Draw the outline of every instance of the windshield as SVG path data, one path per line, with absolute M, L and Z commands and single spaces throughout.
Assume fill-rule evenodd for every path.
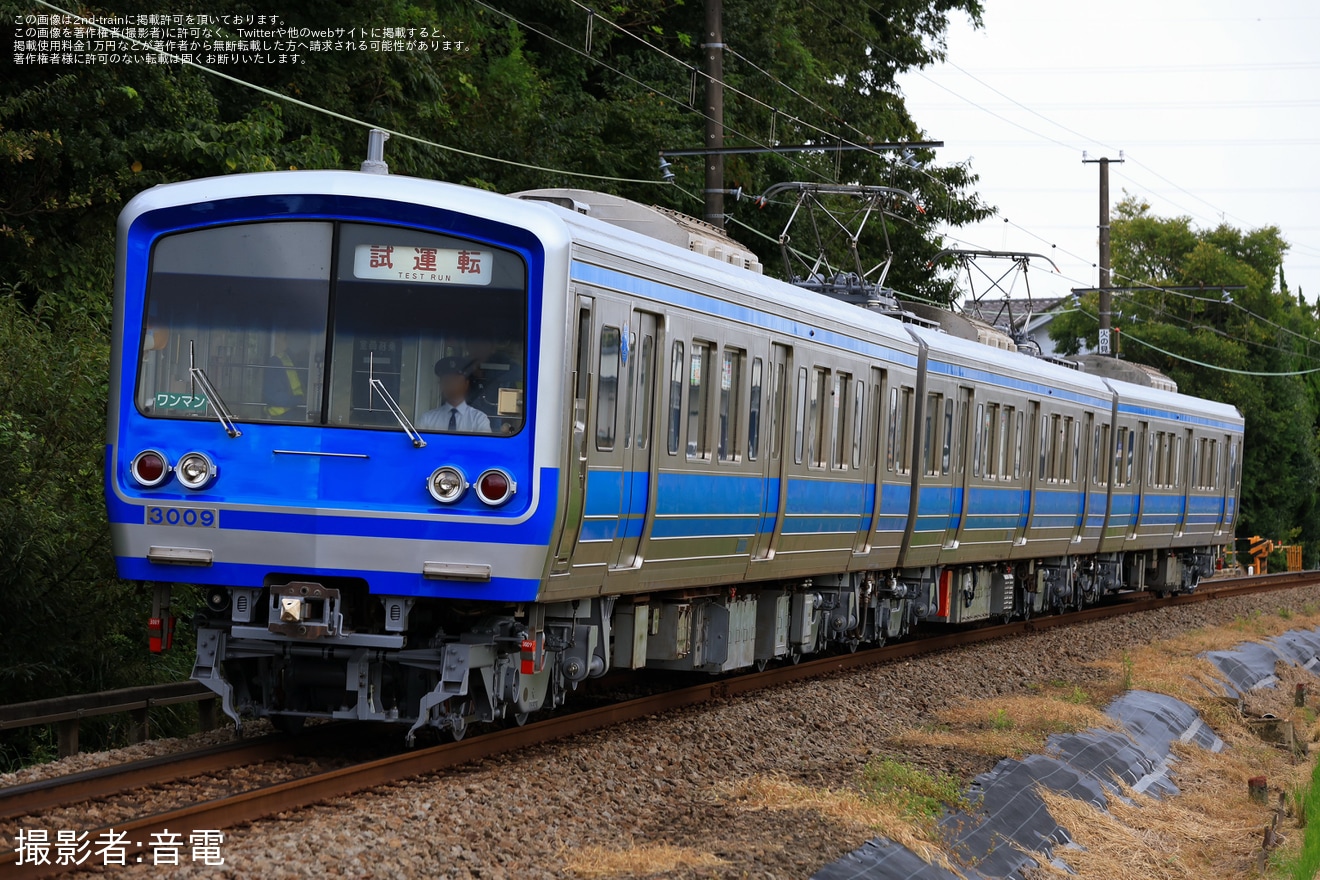
M 189 371 L 190 364 L 200 368 L 238 421 L 329 425 L 401 429 L 383 394 L 393 397 L 406 417 L 421 431 L 507 435 L 519 431 L 523 423 L 526 337 L 526 268 L 519 255 L 483 244 L 417 230 L 377 225 L 321 222 L 277 222 L 212 228 L 168 236 L 155 245 L 143 333 L 137 398 L 139 410 L 150 417 L 215 418 L 214 408 Z

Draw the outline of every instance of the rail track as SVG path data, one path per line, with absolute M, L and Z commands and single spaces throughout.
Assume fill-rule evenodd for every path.
M 147 788 L 198 775 L 218 773 L 235 767 L 248 766 L 278 759 L 305 756 L 317 750 L 347 746 L 363 734 L 362 725 L 335 723 L 312 727 L 300 736 L 275 734 L 107 766 L 0 789 L 0 822 L 35 814 L 50 808 L 93 800 L 140 788 Z
M 815 677 L 1012 636 L 1155 609 L 1308 586 L 1320 582 L 1320 572 L 1297 572 L 1208 582 L 1196 593 L 1161 599 L 1145 595 L 1076 612 L 954 632 L 722 678 L 470 737 L 460 741 L 404 752 L 114 824 L 113 831 L 128 835 L 127 863 L 132 864 L 147 850 L 145 840 L 165 831 L 186 835 L 193 831 L 228 828 L 356 792 L 662 713 Z M 54 805 L 110 795 L 128 788 L 156 785 L 186 776 L 277 758 L 290 752 L 290 739 L 274 737 L 186 754 L 175 761 L 155 759 L 0 791 L 0 818 L 33 815 Z M 77 865 L 18 865 L 16 850 L 0 851 L 0 865 L 11 878 L 45 878 L 79 869 Z M 92 839 L 109 828 L 89 829 Z

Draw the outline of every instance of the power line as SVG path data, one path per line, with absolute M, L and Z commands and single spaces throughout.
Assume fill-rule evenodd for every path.
M 681 107 L 685 107 L 707 121 L 712 118 L 694 106 L 691 102 L 685 102 L 665 93 L 643 81 L 610 65 L 587 52 L 521 20 L 509 13 L 492 6 L 482 0 L 474 0 L 475 4 L 505 18 L 530 32 L 538 35 L 576 54 L 581 56 L 627 80 Z M 818 169 L 785 157 L 786 161 L 824 180 L 830 180 L 829 176 Z M 637 39 L 645 45 L 676 61 L 681 65 L 691 70 L 696 70 L 691 66 L 647 42 L 620 28 L 622 32 Z M 721 125 L 729 132 L 751 143 L 761 146 L 767 146 L 749 135 L 725 125 L 721 119 Z M 591 13 L 596 17 L 617 28 L 618 26 L 597 14 Z
M 1320 367 L 1302 370 L 1277 372 L 1244 370 L 1212 364 L 1174 353 L 1134 336 L 1129 332 L 1124 332 L 1121 337 L 1156 351 L 1168 357 L 1204 368 L 1233 374 L 1260 377 L 1294 377 L 1312 374 L 1320 372 Z M 1077 310 L 1098 322 L 1099 318 L 1079 306 Z
M 860 135 L 861 142 L 850 140 L 835 132 L 816 125 L 797 115 L 786 113 L 780 108 L 744 90 L 729 84 L 726 79 L 720 80 L 723 90 L 745 99 L 778 117 L 783 116 L 786 121 L 803 126 L 837 143 L 840 149 L 863 151 L 880 158 L 888 158 L 876 145 L 873 137 L 845 120 L 832 110 L 798 91 L 732 49 L 726 42 L 723 49 L 749 65 L 777 85 L 805 101 L 832 121 Z M 709 73 L 676 56 L 615 22 L 577 0 L 569 0 L 576 6 L 587 13 L 589 22 L 599 19 L 617 31 L 679 66 L 695 79 L 711 79 Z M 550 39 L 571 50 L 595 60 L 594 57 L 548 35 L 499 10 L 492 10 L 525 27 Z M 764 148 L 767 153 L 774 151 L 752 137 L 725 126 L 732 133 Z M 916 148 L 924 148 L 927 144 L 912 144 Z M 478 0 L 479 5 L 492 9 L 488 5 Z M 676 151 L 665 150 L 668 155 L 675 155 Z
M 45 0 L 33 0 L 39 5 L 46 7 L 153 54 L 192 68 L 282 101 L 368 129 L 379 129 L 395 137 L 468 157 L 521 168 L 553 174 L 614 182 L 659 185 L 665 185 L 664 181 L 618 177 L 559 169 L 491 156 L 441 143 L 352 117 L 272 90 L 204 66 L 174 54 L 157 49 L 112 28 L 73 13 Z

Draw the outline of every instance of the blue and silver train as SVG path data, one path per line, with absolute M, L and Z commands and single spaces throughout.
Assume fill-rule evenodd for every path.
M 606 195 L 569 190 L 506 195 L 383 173 L 308 171 L 241 174 L 156 187 L 136 196 L 120 215 L 106 481 L 116 560 L 122 578 L 207 587 L 194 677 L 216 692 L 231 718 L 269 717 L 287 727 L 309 716 L 380 720 L 463 733 L 470 721 L 519 721 L 611 668 L 727 671 L 905 636 L 914 625 L 949 625 L 1079 608 L 1120 590 L 1191 591 L 1234 532 L 1244 421 L 1233 407 L 1016 354 L 850 305 L 762 276 L 754 255 L 701 222 Z

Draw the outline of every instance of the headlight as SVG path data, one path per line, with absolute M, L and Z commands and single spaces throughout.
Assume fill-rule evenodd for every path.
M 480 500 L 489 506 L 497 506 L 508 500 L 516 491 L 516 484 L 507 473 L 499 469 L 490 469 L 481 474 L 477 482 L 476 491 Z
M 130 465 L 130 473 L 139 484 L 146 488 L 154 488 L 164 483 L 170 476 L 171 470 L 164 456 L 158 451 L 149 449 L 141 452 L 133 459 Z
M 430 493 L 437 501 L 447 504 L 455 502 L 461 498 L 469 485 L 461 471 L 451 466 L 442 466 L 434 471 L 427 480 L 427 488 Z
M 179 481 L 185 488 L 196 490 L 204 488 L 210 484 L 215 478 L 217 471 L 215 466 L 207 456 L 199 452 L 189 452 L 180 459 L 175 468 L 176 474 Z

